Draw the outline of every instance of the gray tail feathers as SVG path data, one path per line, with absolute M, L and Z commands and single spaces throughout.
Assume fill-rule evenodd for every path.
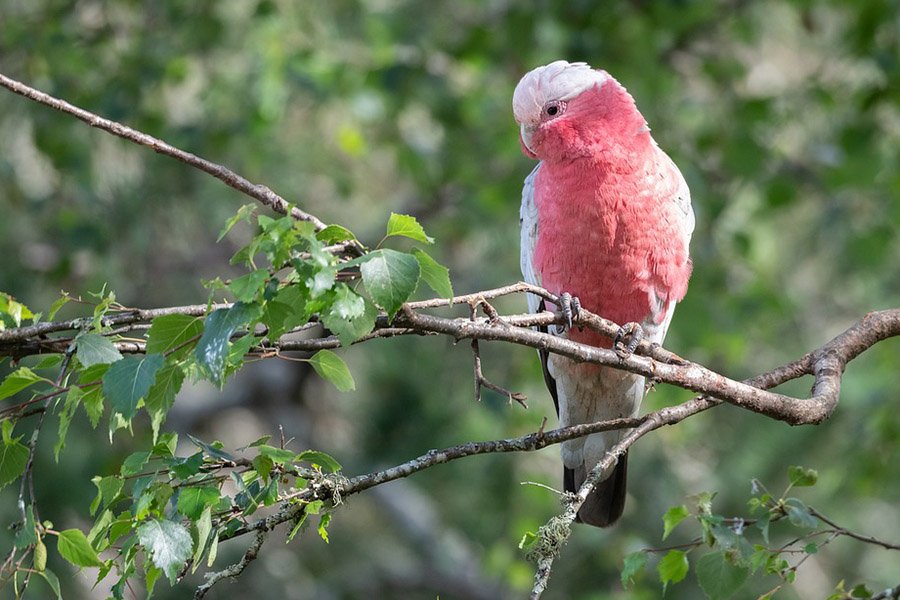
M 618 462 L 612 474 L 606 479 L 597 484 L 579 510 L 576 521 L 599 527 L 606 527 L 615 523 L 623 514 L 626 493 L 627 453 L 619 457 Z M 577 469 L 564 468 L 564 490 L 573 493 L 577 492 L 587 476 L 587 469 L 583 465 Z

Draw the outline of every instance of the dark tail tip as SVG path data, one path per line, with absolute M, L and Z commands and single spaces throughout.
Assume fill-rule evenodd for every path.
M 615 523 L 621 516 L 624 510 L 626 491 L 627 467 L 627 453 L 620 457 L 612 474 L 605 480 L 597 484 L 580 509 L 575 521 L 599 527 L 607 527 Z M 576 493 L 586 477 L 586 468 L 576 469 L 564 468 L 564 489 L 568 492 Z

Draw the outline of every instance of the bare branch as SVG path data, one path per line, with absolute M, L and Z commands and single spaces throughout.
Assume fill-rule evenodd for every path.
M 198 600 L 203 599 L 213 585 L 226 578 L 235 578 L 239 576 L 250 563 L 257 558 L 259 551 L 266 540 L 268 532 L 265 530 L 257 530 L 254 540 L 249 547 L 248 547 L 240 561 L 221 570 L 213 573 L 206 574 L 206 582 L 197 588 L 194 595 L 194 600 Z
M 159 139 L 114 121 L 104 118 L 10 78 L 0 73 L 0 85 L 17 94 L 75 117 L 91 126 L 139 145 L 148 147 L 156 152 L 176 159 L 209 174 L 233 188 L 258 201 L 278 213 L 287 215 L 290 207 L 290 215 L 296 219 L 311 222 L 317 230 L 325 229 L 326 224 L 316 217 L 289 204 L 285 199 L 264 185 L 254 183 L 227 168 L 175 147 Z

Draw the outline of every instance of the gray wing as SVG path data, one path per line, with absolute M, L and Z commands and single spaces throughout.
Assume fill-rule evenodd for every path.
M 520 266 L 524 280 L 530 284 L 541 286 L 541 276 L 535 270 L 533 262 L 533 256 L 538 237 L 538 214 L 534 199 L 534 184 L 536 176 L 540 167 L 540 162 L 525 180 L 522 195 L 522 200 L 520 210 L 520 226 L 521 230 L 520 249 Z M 529 312 L 534 313 L 541 311 L 541 299 L 531 294 L 526 294 Z

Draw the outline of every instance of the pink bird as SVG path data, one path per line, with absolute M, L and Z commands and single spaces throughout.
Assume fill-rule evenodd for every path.
M 691 270 L 688 246 L 695 223 L 687 184 L 675 164 L 656 144 L 645 121 L 625 88 L 605 71 L 593 69 L 586 64 L 557 61 L 528 72 L 517 85 L 513 98 L 514 117 L 520 126 L 520 141 L 524 154 L 541 161 L 525 180 L 521 209 L 521 267 L 525 281 L 542 286 L 561 297 L 560 308 L 569 318 L 580 306 L 624 326 L 619 336 L 630 337 L 627 351 L 633 351 L 641 337 L 662 344 L 677 304 L 685 295 Z M 635 416 L 646 391 L 644 377 L 593 364 L 580 364 L 559 355 L 540 352 L 545 380 L 555 403 L 561 426 Z M 622 454 L 588 497 L 578 513 L 578 521 L 601 527 L 613 524 L 623 513 L 626 490 L 627 454 Z M 577 492 L 591 469 L 623 435 L 622 431 L 609 431 L 562 443 L 565 491 Z M 610 349 L 612 342 L 597 333 L 569 328 L 563 335 L 578 342 Z M 544 308 L 540 298 L 528 295 L 529 311 L 538 312 Z

